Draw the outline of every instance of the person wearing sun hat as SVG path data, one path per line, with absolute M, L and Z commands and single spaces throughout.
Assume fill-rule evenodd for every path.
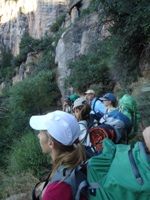
M 90 114 L 91 108 L 86 99 L 84 98 L 86 97 L 81 97 L 77 99 L 76 99 L 73 105 L 73 110 L 74 114 L 78 121 L 80 127 L 81 133 L 80 137 L 79 135 L 79 140 L 86 146 L 91 146 L 90 140 L 88 132 L 88 122 L 90 119 Z
M 100 119 L 100 123 L 103 123 L 106 119 L 108 115 L 108 113 L 110 113 L 112 111 L 118 109 L 116 108 L 117 104 L 117 100 L 114 94 L 112 93 L 107 93 L 101 97 L 100 98 L 100 99 L 104 104 L 106 108 L 106 112 L 105 112 L 103 117 Z
M 68 113 L 61 111 L 55 111 L 44 115 L 32 116 L 29 123 L 32 128 L 39 131 L 38 136 L 43 153 L 49 153 L 51 157 L 52 161 L 52 170 L 48 180 L 50 181 L 41 192 L 41 196 L 42 200 L 55 199 L 73 200 L 74 198 L 73 194 L 72 187 L 63 180 L 64 172 L 63 175 L 61 171 L 65 169 L 66 174 L 70 170 L 72 170 L 84 161 L 85 161 L 85 153 L 83 148 L 78 139 L 81 133 L 79 125 L 75 117 Z M 58 174 L 62 174 L 61 180 L 55 180 Z
M 120 112 L 117 106 L 117 100 L 114 94 L 110 92 L 111 93 L 107 93 L 100 98 L 101 101 L 103 101 L 107 109 L 105 113 L 101 119 L 100 118 L 100 122 L 101 126 L 107 126 L 107 125 L 114 129 L 116 136 L 115 142 L 118 143 L 119 143 L 124 139 L 125 141 L 127 135 L 130 133 L 132 125 L 131 120 L 126 116 L 122 113 Z
M 114 94 L 112 93 L 107 93 L 102 97 L 100 98 L 101 102 L 102 100 L 103 102 L 107 108 L 107 111 L 110 111 L 116 108 L 117 104 L 117 100 Z
M 90 112 L 92 119 L 93 117 L 93 120 L 99 121 L 102 116 L 103 116 L 106 111 L 106 108 L 103 102 L 97 97 L 96 96 L 95 91 L 93 89 L 89 89 L 85 92 L 85 96 L 87 100 L 91 107 L 91 114 Z

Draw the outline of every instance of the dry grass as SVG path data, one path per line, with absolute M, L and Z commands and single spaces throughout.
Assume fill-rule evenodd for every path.
M 0 181 L 1 179 L 0 188 L 0 199 L 6 200 L 28 200 L 26 199 L 30 200 L 31 198 L 31 196 L 32 190 L 36 182 L 37 184 L 38 180 L 38 179 L 34 178 L 32 174 L 28 173 L 15 175 L 9 176 L 1 172 L 0 173 Z

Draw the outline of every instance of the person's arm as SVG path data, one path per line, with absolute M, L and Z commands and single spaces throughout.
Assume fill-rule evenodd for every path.
M 58 199 L 67 200 L 73 200 L 72 190 L 71 186 L 64 182 L 54 182 L 56 183 L 49 184 L 44 191 L 42 196 L 42 200 L 60 200 Z

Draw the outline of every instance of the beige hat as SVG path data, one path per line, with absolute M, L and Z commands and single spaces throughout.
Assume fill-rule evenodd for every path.
M 85 94 L 95 94 L 95 91 L 91 89 L 90 89 L 86 91 Z
M 87 101 L 85 97 L 81 97 L 79 98 L 74 101 L 73 108 L 74 109 L 80 106 L 84 106 L 82 105 L 87 104 Z
M 143 132 L 143 136 L 147 147 L 150 152 L 150 126 L 146 128 L 145 128 Z

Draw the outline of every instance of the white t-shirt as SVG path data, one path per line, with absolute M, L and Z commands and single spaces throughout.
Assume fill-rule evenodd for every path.
M 82 143 L 83 145 L 87 146 L 91 146 L 90 140 L 88 132 L 87 121 L 86 120 L 83 120 L 79 121 L 79 123 L 81 134 L 79 137 L 79 139 Z

